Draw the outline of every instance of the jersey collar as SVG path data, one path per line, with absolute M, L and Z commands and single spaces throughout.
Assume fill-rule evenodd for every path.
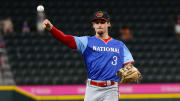
M 106 44 L 111 40 L 112 40 L 112 37 L 108 37 L 107 39 L 103 39 L 99 37 L 95 36 L 97 38 L 101 40 Z

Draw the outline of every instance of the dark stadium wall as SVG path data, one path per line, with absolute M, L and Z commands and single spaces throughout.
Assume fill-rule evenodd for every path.
M 14 92 L 14 96 L 13 97 L 14 99 L 10 101 L 37 101 L 33 99 L 24 95 L 19 93 L 15 91 L 12 92 Z
M 84 101 L 82 100 L 57 100 L 59 99 L 55 100 L 56 99 L 50 100 L 36 100 L 31 98 L 19 93 L 20 92 L 17 92 L 13 90 L 0 90 L 0 101 Z M 174 99 L 165 99 L 161 98 L 163 99 L 121 99 L 118 101 L 180 101 L 180 99 L 172 98 Z
M 33 99 L 23 95 L 15 91 L 11 90 L 0 90 L 0 101 L 36 101 L 34 100 Z
M 12 86 L 0 86 L 0 101 L 83 101 L 84 97 L 84 95 L 63 95 L 59 94 L 59 96 L 57 95 L 39 95 L 29 93 L 22 89 L 22 87 Z M 141 94 L 121 94 L 120 97 L 120 101 L 180 101 L 180 93 L 173 93 L 155 94 L 150 93 L 148 94 L 143 93 Z M 39 92 L 39 89 L 38 90 Z M 47 92 L 47 89 L 46 90 Z
M 12 91 L 0 91 L 0 101 L 13 101 L 14 92 Z

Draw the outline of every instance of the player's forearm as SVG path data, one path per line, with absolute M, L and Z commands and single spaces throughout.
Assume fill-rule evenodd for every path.
M 54 27 L 52 27 L 52 29 L 50 31 L 54 38 L 58 39 L 59 41 L 63 43 L 69 47 L 73 49 L 77 49 L 76 43 L 74 37 L 71 35 L 66 35 L 61 31 L 57 29 Z

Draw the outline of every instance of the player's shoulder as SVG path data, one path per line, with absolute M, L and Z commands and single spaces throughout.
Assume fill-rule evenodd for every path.
M 85 38 L 90 37 L 88 36 L 75 36 L 73 37 Z
M 93 40 L 98 39 L 94 36 L 86 36 L 88 40 Z
M 87 41 L 96 39 L 95 36 L 74 36 L 75 39 L 83 40 L 87 40 Z
M 116 43 L 120 45 L 124 45 L 124 42 L 123 41 L 112 38 L 112 40 L 115 44 Z
M 94 36 L 86 36 L 89 38 L 97 38 Z

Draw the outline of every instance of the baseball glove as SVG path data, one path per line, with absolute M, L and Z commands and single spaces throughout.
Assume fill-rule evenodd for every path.
M 137 68 L 135 67 L 131 64 L 128 64 L 126 65 L 122 68 L 119 70 L 118 71 L 116 75 L 119 76 L 120 76 L 120 80 L 119 83 L 139 83 L 139 78 L 140 80 L 141 75 Z

